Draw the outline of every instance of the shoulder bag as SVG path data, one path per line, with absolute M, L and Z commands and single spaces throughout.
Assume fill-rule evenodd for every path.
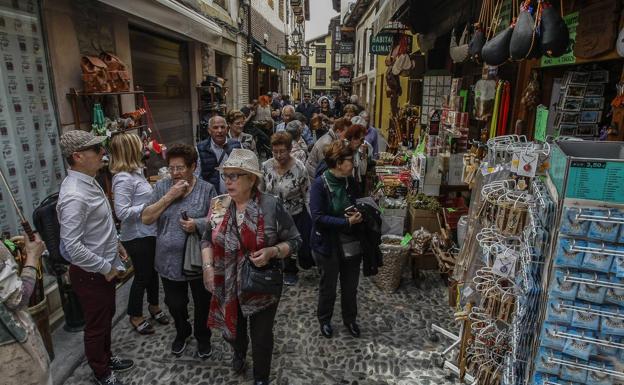
M 240 236 L 239 230 L 236 217 L 235 207 L 233 203 L 231 207 L 232 213 L 232 217 L 234 225 L 234 230 L 237 237 L 244 256 L 243 264 L 241 268 L 241 291 L 249 293 L 255 293 L 277 295 L 281 294 L 283 282 L 283 276 L 280 264 L 273 260 L 263 267 L 256 267 L 250 259 L 250 252 L 246 249 Z

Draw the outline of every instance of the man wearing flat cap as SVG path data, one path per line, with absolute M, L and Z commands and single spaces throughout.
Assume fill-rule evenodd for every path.
M 104 154 L 103 143 L 107 136 L 95 136 L 83 130 L 72 130 L 62 135 L 60 141 L 62 152 L 69 166 L 67 176 L 62 182 L 57 203 L 57 212 L 60 225 L 60 247 L 63 257 L 71 263 L 69 273 L 72 284 L 81 305 L 85 317 L 84 341 L 86 358 L 93 371 L 97 383 L 103 385 L 123 385 L 113 372 L 128 370 L 134 365 L 132 361 L 113 356 L 111 352 L 111 341 L 112 321 L 115 311 L 115 283 L 117 274 L 125 268 L 121 258 L 126 259 L 125 251 L 119 243 L 110 205 L 105 193 L 94 178 L 101 167 Z

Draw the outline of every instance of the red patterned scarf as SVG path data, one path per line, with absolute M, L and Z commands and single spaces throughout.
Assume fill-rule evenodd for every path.
M 241 269 L 245 256 L 236 233 L 236 225 L 235 204 L 233 200 L 226 212 L 221 223 L 213 233 L 214 275 L 215 288 L 212 297 L 208 322 L 208 327 L 212 329 L 221 329 L 224 338 L 228 341 L 234 341 L 236 337 L 236 329 L 238 318 L 238 305 L 242 309 L 243 316 L 247 317 L 277 302 L 279 297 L 265 294 L 241 292 L 240 279 Z M 264 228 L 264 217 L 260 205 L 260 192 L 254 198 L 249 201 L 245 210 L 243 222 L 239 227 L 240 231 L 240 237 L 247 252 L 252 253 L 265 247 Z

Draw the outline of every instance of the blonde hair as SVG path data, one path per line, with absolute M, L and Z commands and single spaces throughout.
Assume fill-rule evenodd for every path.
M 110 171 L 114 174 L 122 172 L 132 172 L 143 167 L 142 156 L 142 142 L 138 135 L 131 133 L 121 133 L 113 136 L 110 144 L 111 154 L 111 161 L 109 167 Z

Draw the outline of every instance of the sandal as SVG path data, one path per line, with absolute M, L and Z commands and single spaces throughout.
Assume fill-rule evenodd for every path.
M 147 335 L 154 334 L 155 330 L 151 323 L 146 320 L 143 320 L 142 322 L 137 325 L 135 325 L 131 320 L 130 322 L 133 327 L 139 334 L 143 335 Z
M 150 311 L 149 311 L 152 318 L 162 325 L 168 325 L 170 321 L 169 320 L 168 316 L 161 310 L 160 309 L 157 313 L 153 313 Z

